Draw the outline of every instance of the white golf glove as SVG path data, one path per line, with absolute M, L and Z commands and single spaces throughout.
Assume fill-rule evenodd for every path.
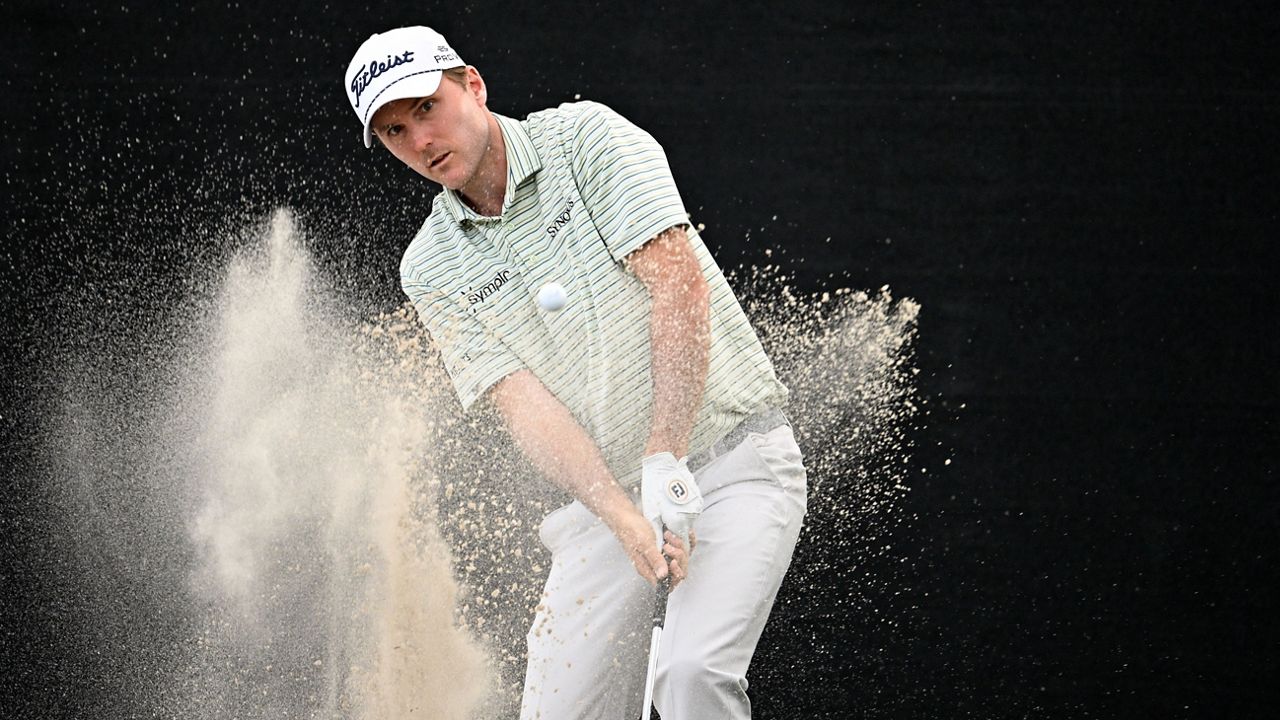
M 664 543 L 662 529 L 664 525 L 682 539 L 686 551 L 690 551 L 689 534 L 695 521 L 703 509 L 703 498 L 691 472 L 687 469 L 687 458 L 677 461 L 671 452 L 662 452 L 643 458 L 641 491 L 643 513 L 654 525 L 659 550 Z

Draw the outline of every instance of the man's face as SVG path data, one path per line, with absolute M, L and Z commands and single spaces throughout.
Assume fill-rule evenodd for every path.
M 490 142 L 489 116 L 485 109 L 486 93 L 483 81 L 473 68 L 467 68 L 467 86 L 445 77 L 434 94 L 425 98 L 395 100 L 381 107 L 374 115 L 371 126 L 375 135 L 397 158 L 424 177 L 445 187 L 465 193 L 485 161 Z

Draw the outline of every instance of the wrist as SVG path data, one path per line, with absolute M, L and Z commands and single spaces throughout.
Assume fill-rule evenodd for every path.
M 667 451 L 677 459 L 687 455 L 687 449 L 688 445 L 687 441 L 681 442 L 667 436 L 653 435 L 650 438 L 646 445 L 644 453 L 645 457 L 650 457 Z
M 646 472 L 651 470 L 670 466 L 679 462 L 676 454 L 668 450 L 659 450 L 661 451 L 646 452 L 642 460 L 642 470 Z
M 612 490 L 604 496 L 593 510 L 605 525 L 614 530 L 627 525 L 628 521 L 634 520 L 633 516 L 643 516 L 630 495 L 614 482 Z

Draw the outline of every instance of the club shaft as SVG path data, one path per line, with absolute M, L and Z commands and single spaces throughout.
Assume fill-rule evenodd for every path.
M 650 720 L 659 649 L 660 645 L 662 629 L 662 625 L 655 625 L 652 630 L 644 697 L 642 720 Z
M 650 720 L 660 644 L 661 636 L 665 622 L 667 603 L 670 587 L 669 579 L 659 581 L 656 591 L 653 613 L 653 622 L 645 686 L 642 716 L 642 720 Z

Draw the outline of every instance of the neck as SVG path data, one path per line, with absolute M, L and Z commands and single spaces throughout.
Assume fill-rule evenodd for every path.
M 478 214 L 486 216 L 497 216 L 501 214 L 505 196 L 507 177 L 507 163 L 505 149 L 505 142 L 496 119 L 490 113 L 488 117 L 489 133 L 489 142 L 476 173 L 468 183 L 458 191 L 459 196 Z

